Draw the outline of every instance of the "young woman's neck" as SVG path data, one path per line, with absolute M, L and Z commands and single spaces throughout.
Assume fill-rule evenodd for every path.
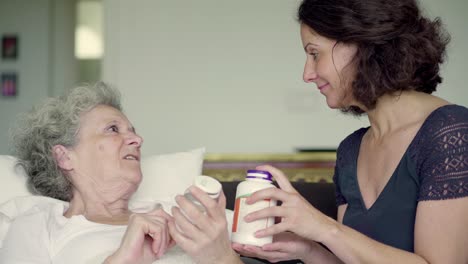
M 404 91 L 399 93 L 385 95 L 380 98 L 377 103 L 376 108 L 367 112 L 368 117 L 371 125 L 371 132 L 375 138 L 381 138 L 388 134 L 411 127 L 413 125 L 417 125 L 422 123 L 432 111 L 444 105 L 448 104 L 448 102 L 438 97 L 425 93 L 413 91 Z

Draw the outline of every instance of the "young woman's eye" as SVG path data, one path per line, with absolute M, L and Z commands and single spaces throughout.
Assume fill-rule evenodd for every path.
M 308 54 L 312 56 L 314 60 L 317 60 L 319 54 L 316 52 L 312 52 Z

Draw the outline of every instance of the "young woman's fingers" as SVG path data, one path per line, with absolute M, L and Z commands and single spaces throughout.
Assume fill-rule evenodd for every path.
M 271 199 L 284 202 L 287 200 L 290 194 L 289 193 L 277 188 L 267 188 L 255 192 L 250 196 L 248 197 L 246 201 L 248 204 L 252 204 L 258 201 Z
M 274 242 L 262 246 L 262 249 L 266 251 L 282 251 L 285 247 L 284 243 L 282 242 Z
M 256 167 L 256 169 L 261 170 L 265 170 L 271 173 L 274 178 L 278 184 L 280 188 L 288 192 L 297 192 L 282 171 L 270 165 L 264 165 Z
M 274 207 L 269 207 L 247 214 L 243 219 L 247 222 L 252 222 L 261 219 L 272 217 L 284 217 L 286 216 L 288 212 L 288 208 L 280 206 L 272 206 Z
M 288 259 L 288 254 L 283 252 L 277 251 L 266 251 L 259 247 L 252 246 L 248 245 L 247 245 L 243 248 L 248 252 L 253 253 L 256 257 L 264 259 L 275 262 Z
M 256 231 L 254 235 L 256 236 L 254 237 L 264 237 L 279 234 L 281 233 L 289 230 L 288 225 L 287 225 L 283 223 L 279 223 L 271 226 L 267 228 Z
M 237 253 L 243 256 L 248 257 L 259 257 L 256 254 L 250 251 L 248 251 L 245 249 L 246 245 L 236 243 L 232 243 L 231 246 Z

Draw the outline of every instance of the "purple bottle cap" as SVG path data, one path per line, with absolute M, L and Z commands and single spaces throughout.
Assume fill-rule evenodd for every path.
M 249 170 L 248 169 L 246 178 L 255 179 L 255 178 L 260 179 L 262 179 L 272 181 L 273 179 L 272 175 L 267 171 L 259 170 Z

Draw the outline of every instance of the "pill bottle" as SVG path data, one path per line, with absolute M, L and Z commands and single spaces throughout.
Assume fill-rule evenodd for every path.
M 272 183 L 272 176 L 268 171 L 254 170 L 247 170 L 246 180 L 238 184 L 236 192 L 236 196 L 231 241 L 237 243 L 258 246 L 262 246 L 272 242 L 272 236 L 259 238 L 255 237 L 254 233 L 259 230 L 272 226 L 274 223 L 274 217 L 260 219 L 248 223 L 244 221 L 244 217 L 249 213 L 276 205 L 276 200 L 272 200 L 268 199 L 257 202 L 253 204 L 246 204 L 246 199 L 257 191 L 268 188 L 276 188 Z
M 213 199 L 217 200 L 218 199 L 222 189 L 222 187 L 221 183 L 217 180 L 211 177 L 203 175 L 202 175 L 195 177 L 194 181 L 192 185 L 197 187 L 206 193 L 210 197 Z M 188 189 L 187 189 L 184 194 L 185 198 L 186 198 L 191 202 L 202 212 L 206 212 L 206 210 L 204 206 L 194 197 Z

